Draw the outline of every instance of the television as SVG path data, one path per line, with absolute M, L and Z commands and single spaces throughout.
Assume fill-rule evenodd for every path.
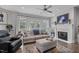
M 68 23 L 69 18 L 69 14 L 63 14 L 65 15 L 61 15 L 57 17 L 57 23 L 61 24 L 65 24 Z

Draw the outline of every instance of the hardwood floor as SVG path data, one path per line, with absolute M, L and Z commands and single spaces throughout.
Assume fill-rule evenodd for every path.
M 79 53 L 79 44 L 69 44 L 64 42 L 58 41 L 57 40 L 57 44 L 56 48 L 54 48 L 46 52 L 47 53 Z M 36 48 L 35 43 L 28 43 L 30 44 L 25 44 L 24 47 L 24 52 L 27 53 L 39 53 L 39 52 Z M 21 53 L 22 52 L 20 48 L 17 52 L 17 53 Z
M 58 41 L 58 45 L 64 46 L 65 47 L 71 50 L 73 51 L 71 52 L 78 53 L 79 53 L 79 44 L 73 44 L 75 43 L 69 44 L 64 42 Z

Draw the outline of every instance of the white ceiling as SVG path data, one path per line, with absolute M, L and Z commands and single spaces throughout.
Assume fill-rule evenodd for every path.
M 48 17 L 54 17 L 52 16 L 56 13 L 55 12 L 59 11 L 64 8 L 64 9 L 68 9 L 69 8 L 74 7 L 74 5 L 53 5 L 52 8 L 49 9 L 52 10 L 53 13 L 52 14 L 47 12 L 43 12 L 42 10 L 38 10 L 44 7 L 42 6 L 44 5 L 0 5 L 0 7 L 5 9 L 18 12 L 31 14 L 43 16 Z

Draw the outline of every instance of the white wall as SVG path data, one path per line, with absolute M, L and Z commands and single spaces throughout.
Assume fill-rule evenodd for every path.
M 16 24 L 16 13 L 8 11 L 4 9 L 0 8 L 0 13 L 1 13 L 5 16 L 3 18 L 4 22 L 0 23 L 0 30 L 6 30 L 6 25 L 8 24 L 12 24 L 13 26 L 13 28 L 11 32 L 13 32 L 10 34 L 14 35 L 15 34 Z
M 0 14 L 1 14 L 5 15 L 3 17 L 3 22 L 0 22 L 0 30 L 6 30 L 7 19 L 7 15 L 5 11 L 3 12 L 1 8 L 0 10 Z
M 7 25 L 3 24 L 0 24 L 0 30 L 6 30 L 5 26 Z
M 79 22 L 79 7 L 75 7 L 74 10 L 74 14 L 75 26 L 75 39 L 76 37 L 75 42 L 79 43 L 79 40 L 77 36 L 79 34 L 78 30 Z
M 79 8 L 75 8 L 75 10 L 74 10 L 76 14 L 75 16 L 76 22 L 76 26 L 78 26 L 79 24 Z

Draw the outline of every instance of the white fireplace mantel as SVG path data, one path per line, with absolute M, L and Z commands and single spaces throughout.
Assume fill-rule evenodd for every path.
M 56 27 L 56 35 L 57 39 L 62 41 L 65 42 L 69 43 L 73 43 L 72 34 L 72 25 L 70 24 L 58 24 Z M 59 31 L 63 32 L 67 32 L 68 34 L 68 41 L 63 40 L 59 38 L 58 37 L 58 33 Z

